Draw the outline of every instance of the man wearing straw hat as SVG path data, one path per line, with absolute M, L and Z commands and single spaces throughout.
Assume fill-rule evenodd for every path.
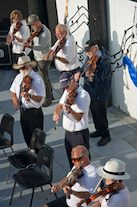
M 36 61 L 31 61 L 30 57 L 28 56 L 22 56 L 18 58 L 18 60 L 17 64 L 13 64 L 13 69 L 18 70 L 18 68 L 20 73 L 15 77 L 15 78 L 10 88 L 12 100 L 13 100 L 13 106 L 16 111 L 20 105 L 20 120 L 23 133 L 25 141 L 28 147 L 29 147 L 31 137 L 33 132 L 35 128 L 39 128 L 43 130 L 43 113 L 41 107 L 44 101 L 45 95 L 45 87 L 44 82 L 40 75 L 39 75 L 31 69 L 36 67 Z
M 98 175 L 99 175 L 106 180 L 106 184 L 109 188 L 113 183 L 114 185 L 113 191 L 112 191 L 105 196 L 94 204 L 93 203 L 92 207 L 129 207 L 130 205 L 130 200 L 129 191 L 127 187 L 122 181 L 122 180 L 126 180 L 130 178 L 130 176 L 126 171 L 125 173 L 126 168 L 126 164 L 122 161 L 116 158 L 112 158 L 103 166 L 100 167 L 96 169 Z M 79 206 L 80 202 L 79 203 L 78 202 L 76 206 Z

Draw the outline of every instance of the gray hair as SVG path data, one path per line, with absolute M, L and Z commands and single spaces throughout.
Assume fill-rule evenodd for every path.
M 58 27 L 61 27 L 61 32 L 68 32 L 67 27 L 66 25 L 62 24 L 58 24 L 55 29 Z

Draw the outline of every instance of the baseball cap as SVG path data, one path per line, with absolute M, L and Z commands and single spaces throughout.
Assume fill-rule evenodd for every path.
M 96 45 L 96 42 L 91 40 L 89 40 L 85 43 L 84 50 L 84 51 L 88 52 L 92 46 Z
M 35 21 L 39 20 L 39 18 L 36 14 L 32 14 L 28 17 L 28 21 L 27 25 L 32 25 Z
M 63 72 L 60 76 L 60 88 L 67 88 L 68 87 L 70 78 L 73 78 L 73 74 L 70 72 Z

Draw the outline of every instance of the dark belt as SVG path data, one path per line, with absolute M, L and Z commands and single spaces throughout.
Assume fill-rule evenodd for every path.
M 39 108 L 25 108 L 21 107 L 20 106 L 21 110 L 26 111 L 31 110 L 35 110 L 33 109 L 37 110 L 41 109 L 41 107 Z
M 77 134 L 83 132 L 87 130 L 87 129 L 87 128 L 80 131 L 75 131 L 73 132 L 66 130 L 67 133 L 73 134 Z
M 80 67 L 77 68 L 70 71 L 61 71 L 60 74 L 62 74 L 64 72 L 70 72 L 74 75 L 76 72 L 80 70 Z

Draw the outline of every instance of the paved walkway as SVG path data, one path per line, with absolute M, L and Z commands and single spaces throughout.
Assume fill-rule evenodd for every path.
M 125 113 L 112 106 L 108 108 L 108 116 L 110 132 L 112 140 L 106 146 L 100 147 L 96 145 L 100 138 L 90 139 L 90 151 L 93 163 L 97 166 L 104 165 L 106 161 L 113 157 L 119 158 L 127 163 L 127 171 L 131 176 L 130 180 L 125 181 L 125 183 L 128 187 L 130 192 L 131 202 L 131 207 L 136 207 L 137 205 L 137 151 L 137 121 Z M 55 99 L 49 107 L 43 108 L 44 118 L 44 130 L 47 135 L 46 139 L 46 143 L 52 147 L 55 152 L 54 163 L 53 180 L 53 184 L 57 183 L 66 175 L 69 170 L 68 160 L 66 154 L 64 147 L 64 131 L 60 122 L 56 131 L 53 131 L 54 125 L 55 124 L 52 118 L 54 109 L 58 102 L 63 91 L 59 87 L 59 72 L 53 68 L 51 68 L 50 73 L 50 77 L 52 84 L 54 96 Z M 15 118 L 14 131 L 14 145 L 13 147 L 15 151 L 22 149 L 26 149 L 26 144 L 24 143 L 24 139 L 22 133 L 19 120 L 19 110 L 15 111 L 12 106 L 11 94 L 10 93 L 9 88 L 17 72 L 13 70 L 7 70 L 1 67 L 0 70 L 0 120 L 5 113 L 9 113 Z M 12 175 L 19 171 L 13 167 L 11 167 L 11 173 L 10 171 L 9 181 L 7 185 L 5 183 L 9 165 L 7 158 L 4 155 L 2 150 L 0 150 L 0 207 L 8 207 L 14 182 L 13 181 Z M 16 187 L 12 203 L 12 207 L 29 207 L 30 200 L 31 196 L 31 190 L 24 190 L 21 199 L 19 199 L 20 187 L 16 185 Z M 34 195 L 33 203 L 32 207 L 42 207 L 45 202 L 46 202 L 45 198 L 50 192 L 50 186 L 48 185 L 43 187 L 45 192 L 41 192 L 41 188 L 37 188 Z M 94 126 L 90 112 L 89 113 L 89 127 L 90 131 L 94 131 Z M 11 153 L 11 149 L 6 149 L 8 157 Z M 64 193 L 62 192 L 58 192 L 58 197 Z M 56 197 L 52 196 L 49 201 L 50 201 Z

